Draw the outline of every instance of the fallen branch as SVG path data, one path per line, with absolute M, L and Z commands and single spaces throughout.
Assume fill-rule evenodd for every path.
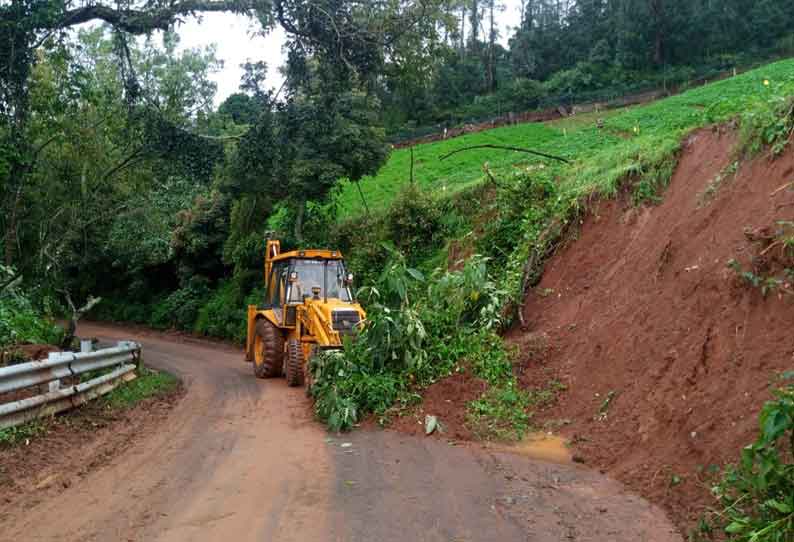
M 500 150 L 506 150 L 526 153 L 566 163 L 570 163 L 570 160 L 565 158 L 533 150 L 515 147 L 490 144 L 485 144 L 481 145 L 478 145 L 460 148 L 438 158 L 442 161 L 455 154 L 466 151 L 480 149 L 488 148 Z
M 776 241 L 771 244 L 758 255 L 760 256 L 764 256 L 774 248 L 777 246 L 782 245 L 784 241 L 783 240 L 779 240 L 777 241 Z

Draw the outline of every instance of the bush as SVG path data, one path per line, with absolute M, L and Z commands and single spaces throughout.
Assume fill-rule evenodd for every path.
M 246 336 L 247 304 L 260 304 L 265 295 L 262 287 L 253 290 L 248 296 L 244 296 L 237 281 L 221 282 L 217 289 L 210 295 L 207 301 L 200 309 L 193 329 L 196 333 L 231 340 L 239 344 L 243 344 Z
M 318 417 L 325 422 L 330 430 L 335 431 L 348 430 L 366 414 L 370 412 L 384 414 L 406 390 L 405 383 L 400 374 L 381 368 L 376 368 L 372 362 L 372 358 L 361 358 L 349 352 L 325 351 L 311 361 L 314 378 L 312 394 L 315 398 L 315 411 Z M 364 363 L 356 363 L 357 359 Z
M 62 337 L 62 330 L 55 325 L 51 319 L 42 315 L 32 303 L 29 296 L 16 286 L 8 286 L 0 294 L 0 348 L 26 343 L 45 344 L 58 344 Z M 0 265 L 0 283 L 13 277 L 13 270 Z
M 596 90 L 603 86 L 597 73 L 599 71 L 595 65 L 587 62 L 579 62 L 572 68 L 566 70 L 562 70 L 553 74 L 546 84 L 550 94 L 562 94 L 571 95 Z
M 48 318 L 44 317 L 33 308 L 28 299 L 20 295 L 0 299 L 0 348 L 24 343 L 45 344 L 58 344 L 63 332 Z
M 556 208 L 558 188 L 552 171 L 543 170 L 516 173 L 498 192 L 495 208 L 499 213 L 484 225 L 483 233 L 478 242 L 478 250 L 494 260 L 497 268 L 503 267 L 507 263 L 508 255 L 515 251 L 516 247 L 522 245 L 527 231 L 540 231 L 545 228 Z
M 529 79 L 519 78 L 512 81 L 506 86 L 500 89 L 499 93 L 513 112 L 522 112 L 538 108 L 542 99 L 547 96 L 547 92 L 546 88 L 542 83 Z
M 207 278 L 200 276 L 195 276 L 190 278 L 182 288 L 173 292 L 153 306 L 149 323 L 152 327 L 162 329 L 173 327 L 184 330 L 192 330 L 200 309 L 209 295 L 210 291 Z
M 424 254 L 440 246 L 443 241 L 444 229 L 441 224 L 442 214 L 438 204 L 433 198 L 412 184 L 408 184 L 393 202 L 386 217 L 386 226 L 388 238 L 410 259 L 415 259 L 419 253 Z

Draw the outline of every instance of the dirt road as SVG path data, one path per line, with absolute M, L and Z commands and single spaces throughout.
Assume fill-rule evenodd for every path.
M 255 379 L 240 353 L 230 347 L 197 341 L 181 341 L 153 334 L 138 335 L 116 329 L 84 325 L 79 332 L 109 339 L 130 338 L 142 341 L 145 363 L 177 373 L 186 382 L 187 394 L 157 430 L 132 440 L 124 452 L 58 494 L 25 509 L 7 509 L 0 524 L 1 541 L 275 541 L 523 541 L 681 541 L 664 514 L 641 499 L 626 494 L 619 484 L 584 468 L 535 462 L 519 456 L 490 452 L 478 446 L 453 446 L 438 439 L 418 439 L 387 431 L 359 431 L 343 436 L 330 435 L 314 421 L 302 390 L 288 388 L 283 380 L 263 381 Z

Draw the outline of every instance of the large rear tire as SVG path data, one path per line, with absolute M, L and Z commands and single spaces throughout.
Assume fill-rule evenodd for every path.
M 304 359 L 301 342 L 297 340 L 289 340 L 287 347 L 287 357 L 285 371 L 286 380 L 288 385 L 292 387 L 302 386 L 304 380 L 304 369 L 303 371 Z
M 270 378 L 280 376 L 282 372 L 284 353 L 284 339 L 282 334 L 271 322 L 264 318 L 256 322 L 255 332 L 254 355 L 254 360 L 253 367 L 255 376 L 259 378 Z

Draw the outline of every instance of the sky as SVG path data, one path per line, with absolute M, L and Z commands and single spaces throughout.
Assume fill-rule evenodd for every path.
M 285 40 L 285 32 L 279 26 L 266 36 L 255 35 L 259 24 L 244 16 L 226 13 L 208 13 L 199 18 L 188 18 L 177 29 L 180 36 L 180 49 L 204 47 L 215 43 L 217 58 L 223 61 L 223 68 L 212 76 L 213 81 L 217 84 L 216 105 L 224 101 L 226 97 L 238 91 L 242 70 L 239 66 L 249 60 L 255 61 L 264 60 L 268 66 L 268 85 L 276 89 L 280 87 L 283 79 L 277 69 L 284 61 L 282 46 Z M 498 20 L 501 35 L 500 40 L 505 45 L 513 27 L 518 24 L 520 17 L 520 0 L 503 0 L 504 11 L 499 14 Z

